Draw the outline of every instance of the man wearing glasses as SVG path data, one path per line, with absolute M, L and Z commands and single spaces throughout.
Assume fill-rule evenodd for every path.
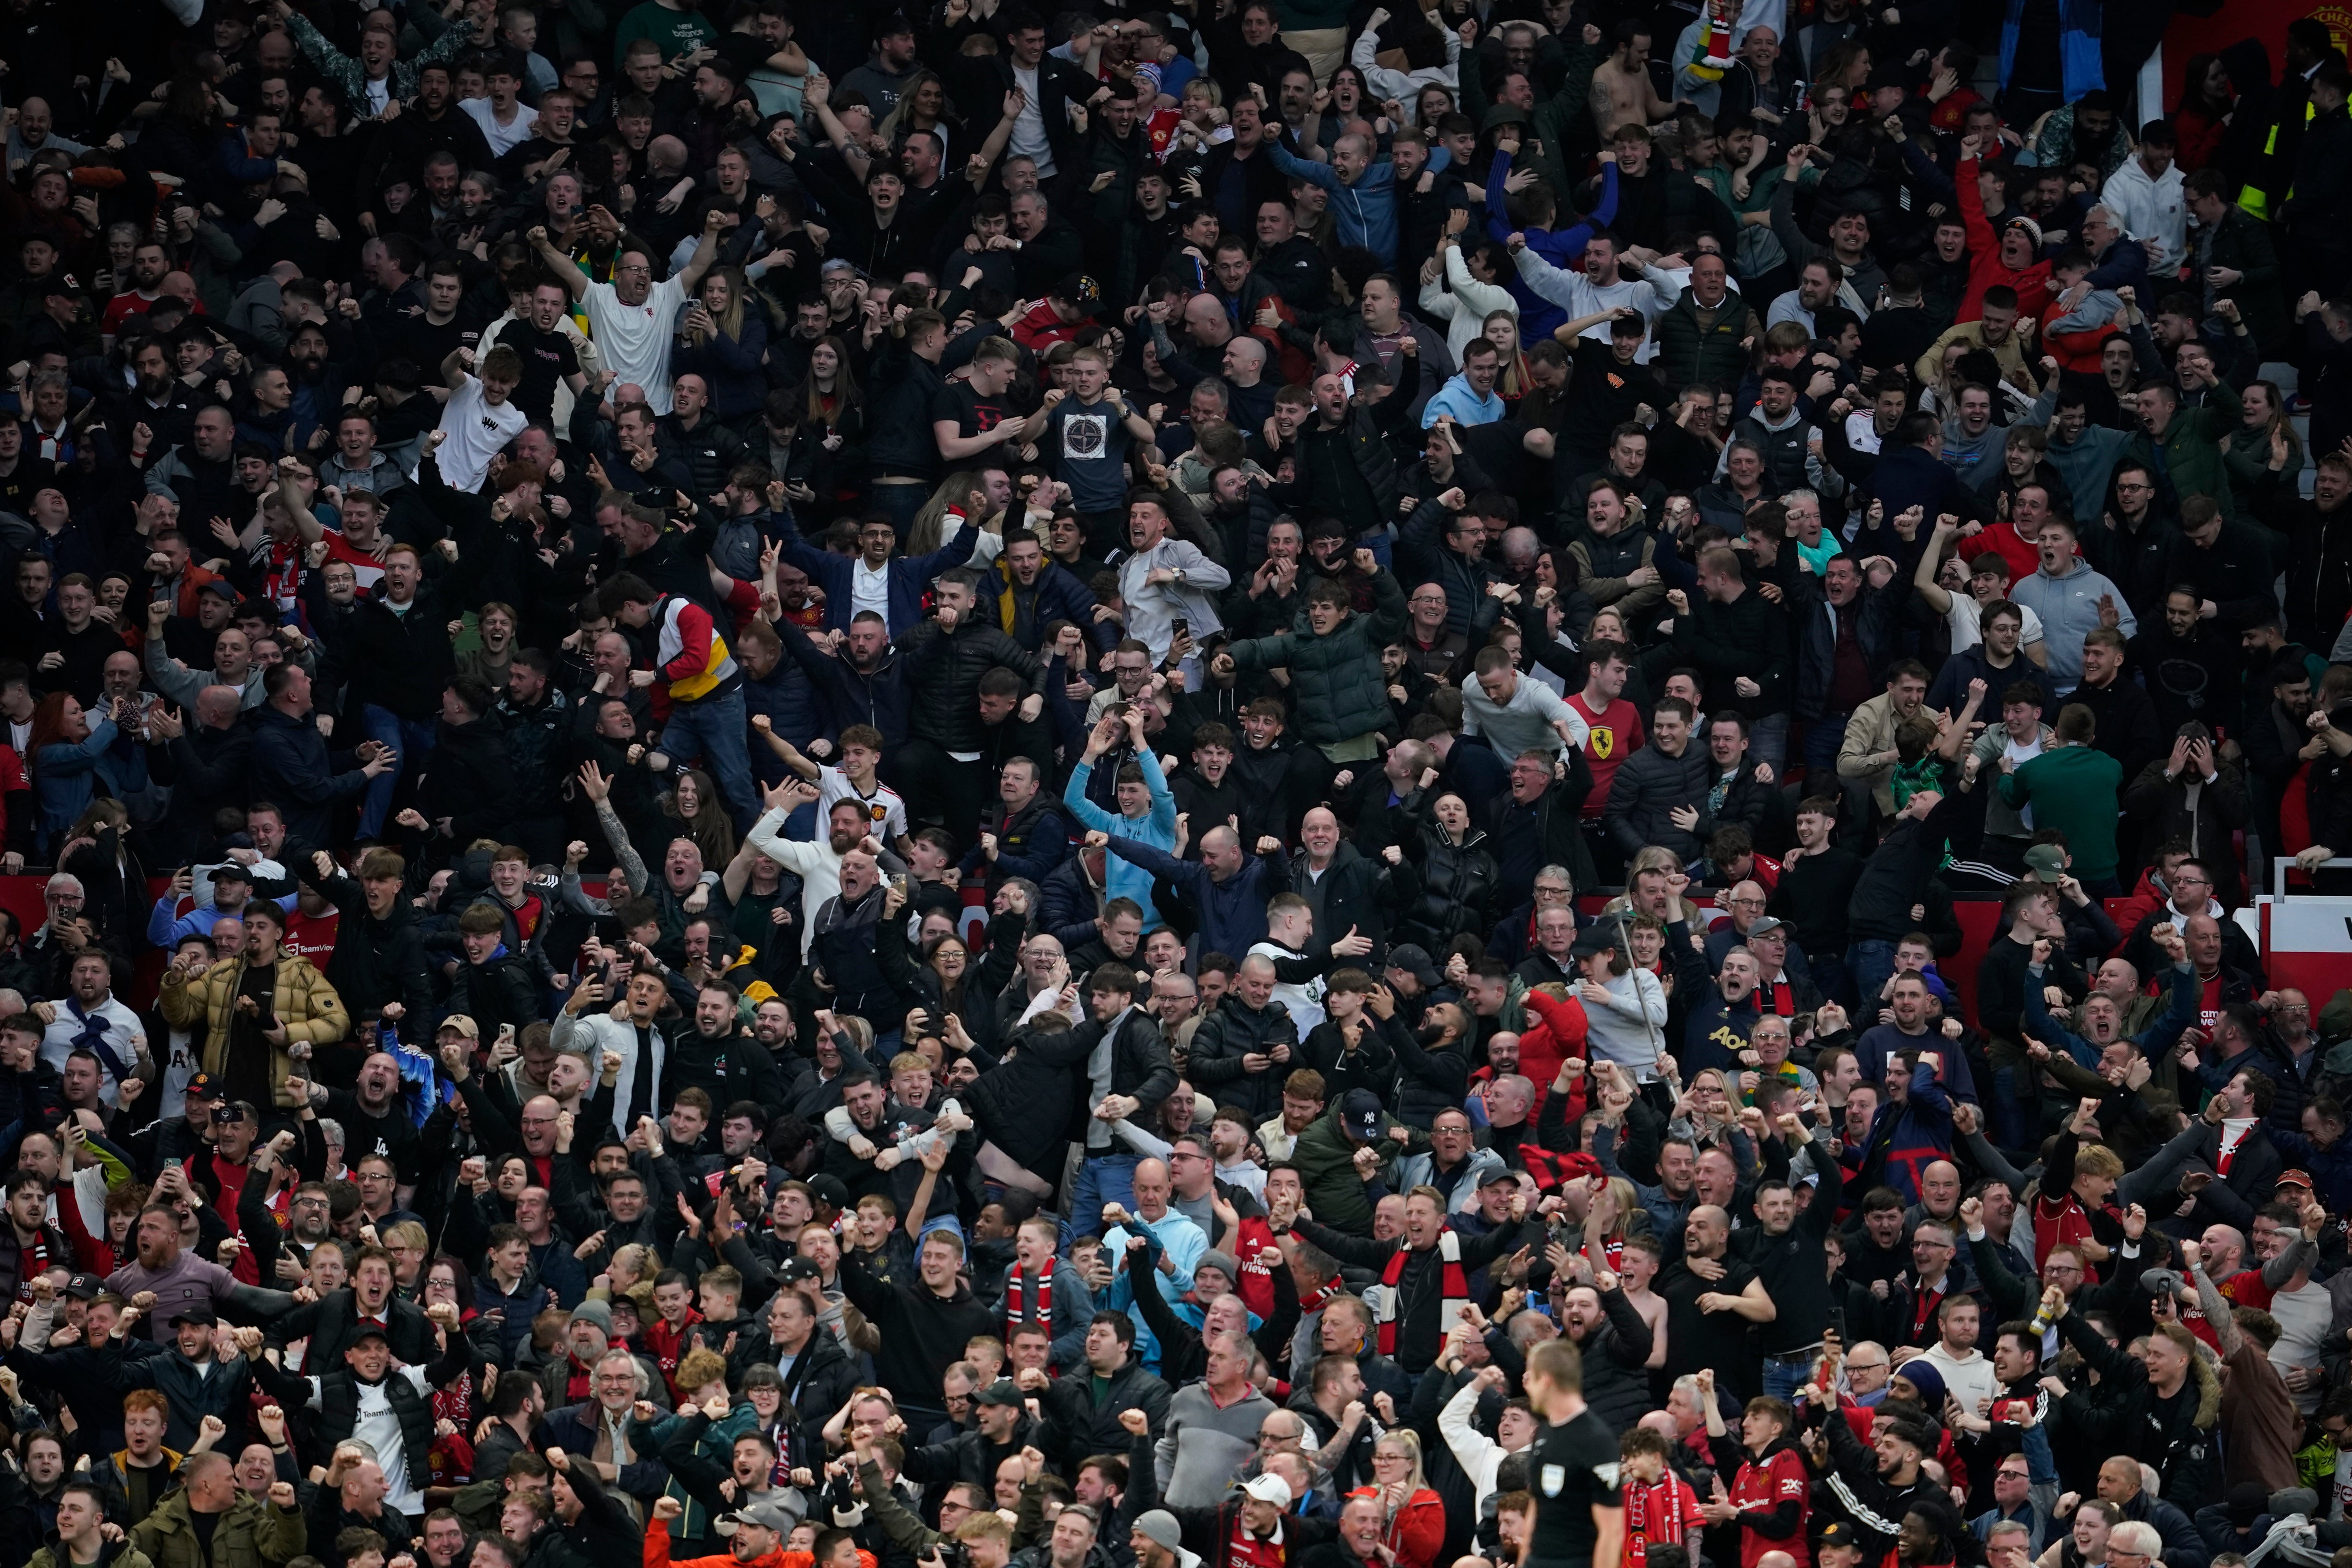
M 1845 1380 L 1845 1394 L 1864 1407 L 1874 1407 L 1886 1398 L 1893 1363 L 1886 1348 L 1873 1341 L 1862 1341 L 1853 1346 L 1843 1364 Z

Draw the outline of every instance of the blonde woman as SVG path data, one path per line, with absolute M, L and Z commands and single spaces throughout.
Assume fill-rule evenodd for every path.
M 1369 1498 L 1378 1502 L 1388 1517 L 1384 1542 L 1393 1554 L 1394 1568 L 1432 1568 L 1443 1543 L 1447 1523 L 1443 1500 L 1426 1483 L 1419 1439 L 1413 1430 L 1399 1428 L 1385 1433 L 1376 1443 L 1372 1458 L 1373 1484 L 1352 1492 L 1351 1499 Z
M 909 556 L 932 553 L 951 541 L 963 526 L 982 529 L 969 564 L 978 570 L 992 563 L 1001 550 L 1003 508 L 996 503 L 979 470 L 960 470 L 950 474 L 911 521 L 904 547 Z

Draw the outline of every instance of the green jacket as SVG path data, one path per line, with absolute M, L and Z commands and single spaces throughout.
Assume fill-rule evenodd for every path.
M 364 69 L 358 61 L 341 53 L 298 11 L 288 15 L 289 28 L 300 52 L 336 86 L 354 112 L 365 113 L 369 100 Z M 449 26 L 437 38 L 409 58 L 394 60 L 389 78 L 390 96 L 404 100 L 415 95 L 418 74 L 425 65 L 449 61 L 476 46 L 472 27 L 461 25 Z
M 2226 518 L 2236 513 L 2223 448 L 2230 437 L 2242 426 L 2242 401 L 2238 391 L 2223 380 L 2210 386 L 2209 403 L 2203 407 L 2177 409 L 2162 440 L 2154 440 L 2159 467 L 2168 475 L 2176 499 L 2181 500 L 2199 494 L 2211 498 Z
M 1387 643 L 1403 635 L 1407 616 L 1406 599 L 1392 573 L 1379 570 L 1370 578 L 1377 608 L 1369 615 L 1351 613 L 1326 636 L 1304 628 L 1232 645 L 1228 650 L 1242 669 L 1287 666 L 1302 736 L 1311 743 L 1328 746 L 1381 730 L 1393 721 L 1380 655 Z
M 1998 798 L 2012 807 L 2035 806 L 2035 827 L 2055 827 L 2063 833 L 2073 858 L 2072 872 L 2085 884 L 2116 876 L 2118 859 L 2116 829 L 2122 777 L 2120 763 L 2090 745 L 2063 745 L 2032 758 L 1999 781 Z
M 1352 1163 L 1355 1147 L 1341 1126 L 1337 1104 L 1297 1136 L 1291 1161 L 1298 1169 L 1309 1209 L 1324 1226 L 1359 1235 L 1370 1235 L 1373 1212 Z M 1382 1111 L 1383 1171 L 1392 1170 L 1406 1154 L 1426 1152 L 1431 1146 L 1427 1134 Z M 1412 1136 L 1402 1144 L 1387 1138 L 1391 1129 L 1402 1129 Z
M 154 1568 L 146 1555 L 126 1542 L 113 1547 L 111 1557 L 100 1556 L 105 1568 Z M 46 1547 L 33 1552 L 26 1561 L 25 1568 L 72 1568 L 60 1547 Z
M 242 1497 L 219 1519 L 215 1531 L 209 1566 L 193 1524 L 185 1489 L 173 1491 L 130 1531 L 130 1542 L 157 1568 L 278 1568 L 305 1553 L 308 1544 L 305 1521 L 300 1511 L 282 1510 L 255 1498 Z

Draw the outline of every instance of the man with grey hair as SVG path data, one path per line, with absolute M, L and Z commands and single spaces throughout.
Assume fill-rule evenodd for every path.
M 639 1453 L 628 1436 L 635 1405 L 641 1400 L 667 1405 L 666 1390 L 656 1391 L 657 1380 L 643 1360 L 619 1345 L 610 1345 L 599 1354 L 580 1358 L 589 1370 L 589 1399 L 549 1410 L 541 1426 L 541 1447 L 556 1447 L 595 1465 L 599 1479 L 648 1505 L 664 1491 L 668 1470 L 653 1452 Z M 610 1328 L 610 1314 L 602 1302 L 587 1301 L 575 1310 L 572 1324 L 585 1331 Z M 558 1357 L 558 1365 L 568 1365 L 568 1358 Z

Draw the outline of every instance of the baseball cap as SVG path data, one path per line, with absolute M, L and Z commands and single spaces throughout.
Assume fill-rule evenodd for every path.
M 198 591 L 202 594 L 209 594 L 234 602 L 239 597 L 236 589 L 224 579 L 215 578 L 201 584 Z
M 2183 1277 L 2178 1270 L 2158 1268 L 2144 1270 L 2139 1277 L 2140 1287 L 2154 1297 L 2174 1297 L 2188 1287 Z
M 169 1321 L 169 1326 L 175 1328 L 184 1322 L 214 1327 L 218 1321 L 215 1309 L 208 1301 L 191 1303 L 173 1314 Z
M 478 1026 L 469 1016 L 463 1014 L 452 1014 L 446 1016 L 439 1025 L 439 1029 L 453 1030 L 468 1039 L 478 1040 L 479 1037 Z
M 1349 1091 L 1341 1101 L 1340 1112 L 1343 1128 L 1360 1142 L 1370 1143 L 1379 1140 L 1381 1131 L 1382 1107 L 1377 1096 L 1370 1089 L 1357 1089 Z
M 1434 967 L 1427 952 L 1418 944 L 1403 943 L 1391 948 L 1387 966 L 1411 973 L 1418 983 L 1425 987 L 1437 985 L 1441 978 L 1440 972 Z
M 1751 939 L 1785 930 L 1785 922 L 1774 917 L 1766 916 L 1759 919 L 1750 925 L 1747 934 Z
M 841 1179 L 829 1173 L 821 1173 L 805 1179 L 804 1184 L 813 1199 L 836 1209 L 846 1208 L 849 1204 L 849 1192 Z
M 230 880 L 240 880 L 250 883 L 254 880 L 251 871 L 246 866 L 232 860 L 214 868 L 208 874 L 208 879 L 215 884 Z
M 371 1338 L 385 1341 L 388 1346 L 388 1331 L 382 1324 L 373 1321 L 362 1321 L 356 1325 L 352 1342 L 355 1344 Z
M 806 1280 L 820 1280 L 823 1275 L 817 1266 L 805 1258 L 794 1257 L 783 1262 L 777 1269 L 778 1278 L 782 1284 L 789 1286 Z
M 2045 883 L 2056 883 L 2065 875 L 2063 849 L 2053 844 L 2035 845 L 2024 853 L 2023 861 L 2030 872 L 2039 880 Z
M 2273 1184 L 2278 1187 L 2297 1186 L 2309 1193 L 2315 1190 L 2315 1184 L 2308 1173 L 2299 1169 L 2290 1169 L 2281 1173 Z
M 1242 1485 L 1241 1489 L 1246 1496 L 1256 1500 L 1272 1503 L 1278 1508 L 1287 1508 L 1293 1500 L 1293 1494 L 1287 1482 L 1276 1475 L 1266 1473 L 1252 1479 Z
M 1603 921 L 1583 930 L 1570 948 L 1570 956 L 1579 958 L 1588 957 L 1620 947 L 1623 941 L 1614 921 Z
M 1100 286 L 1094 279 L 1083 273 L 1072 273 L 1062 279 L 1048 291 L 1052 297 L 1082 305 L 1092 305 L 1099 302 L 1102 297 Z
M 64 1294 L 80 1300 L 88 1300 L 93 1299 L 104 1289 L 104 1282 L 100 1277 L 89 1273 L 78 1273 L 71 1278 L 64 1288 Z
M 1010 1379 L 1001 1378 L 975 1393 L 974 1405 L 992 1405 L 1018 1408 L 1024 1405 L 1024 1395 Z
M 1516 1184 L 1519 1173 L 1507 1165 L 1498 1164 L 1486 1169 L 1477 1184 L 1480 1189 L 1500 1184 Z
M 1818 1539 L 1818 1547 L 1860 1548 L 1863 1543 L 1854 1526 L 1843 1521 L 1836 1521 L 1823 1527 Z
M 217 1100 L 225 1098 L 225 1092 L 215 1079 L 206 1073 L 199 1072 L 191 1077 L 184 1090 L 187 1097 L 205 1100 Z
M 789 1536 L 805 1516 L 807 1510 L 805 1499 L 795 1488 L 774 1489 L 766 1496 L 748 1501 L 731 1511 L 717 1516 L 716 1524 L 728 1529 L 745 1524 L 770 1530 L 781 1536 Z

